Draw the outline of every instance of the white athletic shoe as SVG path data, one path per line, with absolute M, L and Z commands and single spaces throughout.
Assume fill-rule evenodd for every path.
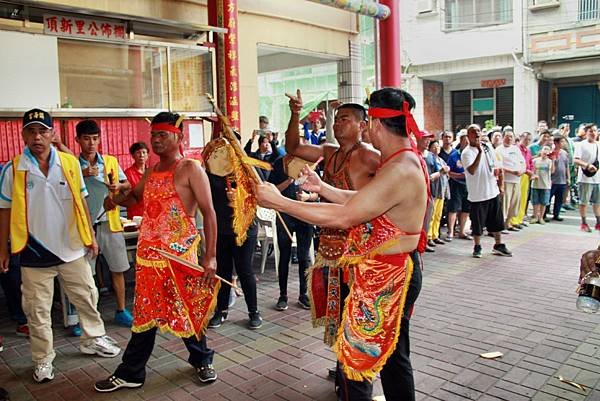
M 38 383 L 42 383 L 50 381 L 54 379 L 54 375 L 53 371 L 54 369 L 52 364 L 44 362 L 42 363 L 36 363 L 35 368 L 33 375 L 33 379 Z
M 115 340 L 105 335 L 103 336 L 89 339 L 82 341 L 80 347 L 80 351 L 85 354 L 92 355 L 98 355 L 104 357 L 110 358 L 115 357 L 120 353 L 121 349 L 115 344 L 117 344 Z

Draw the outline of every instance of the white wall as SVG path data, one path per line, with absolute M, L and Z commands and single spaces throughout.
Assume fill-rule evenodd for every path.
M 523 0 L 513 0 L 513 23 L 497 25 L 467 30 L 446 32 L 442 31 L 444 14 L 444 0 L 437 0 L 437 8 L 434 12 L 423 14 L 417 13 L 417 1 L 401 1 L 401 41 L 403 66 L 409 62 L 415 65 L 434 63 L 504 54 L 518 53 L 522 52 L 521 29 L 521 5 Z
M 514 69 L 514 122 L 513 126 L 515 133 L 519 133 L 525 131 L 533 132 L 537 128 L 538 108 L 538 88 L 539 84 L 534 72 L 521 66 L 516 65 Z
M 2 96 L 0 96 L 0 108 L 23 108 L 28 109 L 36 107 L 49 109 L 58 107 L 60 100 L 57 42 L 56 37 L 6 31 L 0 31 L 0 51 L 2 55 L 2 62 L 0 62 L 0 88 L 2 88 Z
M 585 23 L 577 22 L 578 10 L 578 4 L 579 0 L 560 0 L 557 6 L 553 7 L 543 7 L 527 6 L 525 18 L 525 23 L 528 33 L 548 32 L 566 28 L 576 27 Z

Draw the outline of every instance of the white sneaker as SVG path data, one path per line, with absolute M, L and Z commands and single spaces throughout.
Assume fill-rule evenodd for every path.
M 38 383 L 42 383 L 50 381 L 54 379 L 53 366 L 51 363 L 42 362 L 44 363 L 36 363 L 35 368 L 33 375 L 33 379 Z
M 92 355 L 97 355 L 110 358 L 117 356 L 121 350 L 116 344 L 117 344 L 115 340 L 105 335 L 103 336 L 89 339 L 82 341 L 80 347 L 80 351 L 85 354 Z

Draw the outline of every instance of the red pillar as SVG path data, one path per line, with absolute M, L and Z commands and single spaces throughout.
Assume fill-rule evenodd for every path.
M 239 62 L 238 61 L 238 0 L 208 0 L 208 8 L 209 24 L 214 26 L 227 28 L 229 33 L 222 35 L 217 35 L 216 43 L 217 47 L 217 101 L 221 108 L 228 117 L 234 129 L 240 130 Z
M 381 87 L 400 87 L 402 82 L 401 77 L 400 40 L 400 9 L 399 0 L 380 0 L 380 3 L 389 7 L 391 11 L 391 15 L 386 19 L 379 22 L 379 47 L 380 55 Z

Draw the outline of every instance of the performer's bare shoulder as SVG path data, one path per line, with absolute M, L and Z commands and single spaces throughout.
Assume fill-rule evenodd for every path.
M 427 186 L 422 168 L 418 157 L 414 152 L 408 151 L 400 154 L 389 161 L 378 173 L 376 179 L 381 185 L 385 185 L 392 188 L 392 195 L 395 199 L 396 203 L 386 214 L 397 226 L 407 232 L 419 232 L 422 226 L 425 210 L 422 205 L 427 203 Z
M 207 176 L 199 161 L 191 159 L 182 159 L 176 167 L 174 177 L 176 190 L 183 203 L 186 210 L 190 215 L 194 215 L 198 206 L 202 206 L 205 201 L 211 199 L 210 189 Z

